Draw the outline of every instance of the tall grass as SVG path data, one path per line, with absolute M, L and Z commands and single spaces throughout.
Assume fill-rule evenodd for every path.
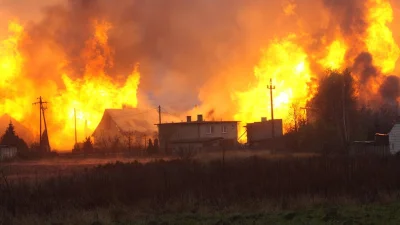
M 307 203 L 317 202 L 322 199 L 328 202 L 338 202 L 342 199 L 349 201 L 364 203 L 379 202 L 386 198 L 397 199 L 400 188 L 400 159 L 395 157 L 356 157 L 339 157 L 286 158 L 268 159 L 257 157 L 230 160 L 223 162 L 216 160 L 209 162 L 203 162 L 188 160 L 156 161 L 144 164 L 138 162 L 126 163 L 116 163 L 101 165 L 78 174 L 70 175 L 60 175 L 34 184 L 21 181 L 10 183 L 9 187 L 1 186 L 0 198 L 4 209 L 17 213 L 29 213 L 48 214 L 55 210 L 72 209 L 91 209 L 113 205 L 121 205 L 139 208 L 143 210 L 154 210 L 164 212 L 187 210 L 197 210 L 202 207 L 221 210 L 232 205 L 245 208 L 266 203 L 284 208 L 289 208 L 295 205 L 295 201 L 301 199 Z

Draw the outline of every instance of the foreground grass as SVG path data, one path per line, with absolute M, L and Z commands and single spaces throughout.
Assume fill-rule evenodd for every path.
M 302 224 L 316 225 L 323 224 L 366 224 L 370 225 L 377 224 L 400 224 L 400 203 L 391 203 L 389 204 L 380 204 L 349 206 L 342 206 L 334 207 L 322 206 L 296 211 L 282 211 L 270 212 L 261 210 L 257 212 L 237 212 L 231 211 L 223 212 L 185 213 L 163 214 L 158 215 L 143 213 L 139 213 L 137 209 L 131 209 L 124 207 L 113 207 L 105 209 L 98 209 L 86 211 L 79 211 L 75 210 L 55 212 L 50 215 L 45 216 L 33 215 L 26 215 L 22 217 L 3 219 L 1 224 L 8 224 L 23 225 L 27 224 L 60 225 L 68 224 L 97 225 L 121 225 L 136 224 L 141 225 L 150 224 L 154 225 L 179 224 L 185 225 L 198 224 L 213 224 L 217 225 L 228 224 L 232 225 L 239 224 L 279 224 L 283 225 Z
M 168 161 L 161 160 L 148 163 L 133 162 L 127 163 L 117 162 L 91 168 L 80 173 L 61 175 L 33 182 L 18 179 L 7 182 L 0 182 L 0 224 L 47 224 L 51 225 L 78 224 L 98 225 L 107 224 L 400 224 L 398 209 L 400 205 L 400 157 L 352 157 L 339 157 L 326 157 L 270 159 L 255 157 L 231 160 L 223 162 L 217 160 L 207 162 L 174 160 Z

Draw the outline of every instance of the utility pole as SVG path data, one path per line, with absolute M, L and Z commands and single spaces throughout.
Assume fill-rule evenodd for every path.
M 272 130 L 272 138 L 276 137 L 275 136 L 274 124 L 274 120 L 273 109 L 274 111 L 273 102 L 273 90 L 275 89 L 275 85 L 274 87 L 272 83 L 272 77 L 270 80 L 270 85 L 267 85 L 267 87 L 270 91 L 270 95 L 271 109 L 271 114 Z
M 42 147 L 42 112 L 43 110 L 43 114 L 44 116 L 43 105 L 44 104 L 48 103 L 43 101 L 41 95 L 40 97 L 36 99 L 40 100 L 38 102 L 34 102 L 33 105 L 35 105 L 39 104 L 39 109 L 40 121 L 39 119 L 40 123 L 40 128 L 39 143 L 41 149 Z
M 44 133 L 45 143 L 44 143 L 46 148 L 45 149 L 46 152 L 50 152 L 50 147 L 48 135 L 47 125 L 45 117 L 45 111 L 47 108 L 43 106 L 42 109 L 43 116 L 43 120 L 45 128 Z M 43 143 L 43 140 L 42 141 Z
M 344 142 L 347 149 L 347 147 L 348 137 L 346 119 L 346 99 L 345 92 L 346 84 L 345 81 L 342 87 L 342 101 L 343 121 Z
M 77 146 L 77 128 L 76 113 L 76 108 L 74 108 L 74 116 L 75 130 L 75 146 Z
M 161 107 L 159 104 L 158 108 L 159 120 L 159 124 L 161 124 Z
M 297 111 L 296 106 L 292 104 L 293 108 L 293 115 L 294 121 L 295 131 L 297 132 L 298 131 L 297 122 L 298 122 L 297 119 Z

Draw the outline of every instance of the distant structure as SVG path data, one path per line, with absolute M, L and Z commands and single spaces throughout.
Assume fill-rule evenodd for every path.
M 391 154 L 391 151 L 389 143 L 389 136 L 388 134 L 384 134 L 376 133 L 374 137 L 374 140 L 364 141 L 353 141 L 350 146 L 350 155 L 375 155 L 386 156 Z
M 8 146 L 4 145 L 0 145 L 0 161 L 2 161 L 10 159 L 15 158 L 17 154 L 17 148 L 15 147 Z
M 203 120 L 203 115 L 199 114 L 196 121 L 192 121 L 191 116 L 187 116 L 186 122 L 156 124 L 158 127 L 160 146 L 160 150 L 168 154 L 183 148 L 190 149 L 195 151 L 214 150 L 234 148 L 237 144 L 238 134 L 238 121 L 207 121 Z
M 249 123 L 246 125 L 248 146 L 253 147 L 267 147 L 274 137 L 279 137 L 283 136 L 283 124 L 282 119 L 267 120 L 267 118 L 263 117 L 260 122 Z M 274 127 L 274 132 L 272 132 L 272 127 Z
M 136 147 L 140 145 L 145 145 L 146 139 L 152 137 L 154 130 L 152 126 L 147 122 L 146 118 L 146 113 L 138 109 L 132 108 L 126 108 L 122 109 L 107 109 L 104 111 L 103 116 L 99 124 L 93 133 L 92 136 L 94 140 L 94 145 L 99 148 L 103 148 L 105 149 L 115 147 L 114 145 L 118 142 L 118 145 L 129 149 L 132 147 Z
M 400 121 L 399 118 L 392 128 L 388 134 L 389 138 L 389 143 L 390 153 L 392 154 L 396 154 L 400 152 Z

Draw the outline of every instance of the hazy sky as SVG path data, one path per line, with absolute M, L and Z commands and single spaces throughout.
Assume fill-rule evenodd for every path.
M 41 18 L 42 14 L 41 12 L 44 7 L 50 5 L 59 4 L 67 0 L 0 0 L 0 36 L 4 35 L 7 30 L 7 25 L 9 20 L 16 19 L 20 20 L 24 23 L 32 20 L 36 21 Z

